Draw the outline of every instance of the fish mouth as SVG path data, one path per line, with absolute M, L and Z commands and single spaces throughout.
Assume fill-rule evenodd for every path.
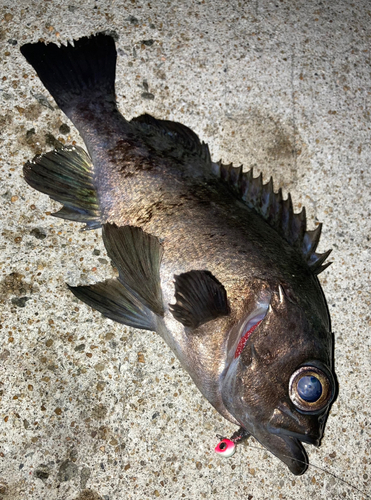
M 312 445 L 319 448 L 321 439 L 319 437 L 315 436 L 311 436 L 307 435 L 309 436 L 302 436 L 299 438 L 298 438 L 301 442 Z
M 323 430 L 322 420 L 317 418 L 314 416 L 307 416 L 297 415 L 291 412 L 289 408 L 285 404 L 281 404 L 278 408 L 275 409 L 269 422 L 268 427 L 269 432 L 281 437 L 286 440 L 289 439 L 319 447 L 322 436 Z
M 284 431 L 283 432 L 278 435 L 280 435 L 284 438 L 286 436 L 299 442 L 312 445 L 316 447 L 318 447 L 320 444 L 321 439 L 319 435 L 313 434 L 312 435 L 308 434 L 306 435 Z

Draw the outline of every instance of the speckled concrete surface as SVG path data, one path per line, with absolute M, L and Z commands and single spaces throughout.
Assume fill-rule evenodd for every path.
M 306 205 L 311 229 L 316 219 L 325 223 L 320 249 L 333 248 L 333 265 L 320 276 L 331 311 L 336 343 L 335 353 L 340 392 L 330 415 L 321 448 L 307 447 L 311 461 L 370 494 L 370 283 L 370 61 L 371 7 L 367 0 L 357 2 L 337 1 L 165 1 L 91 0 L 1 1 L 0 48 L 1 67 L 0 80 L 0 193 L 1 197 L 0 276 L 1 349 L 0 499 L 104 500 L 156 498 L 313 499 L 367 498 L 362 494 L 323 471 L 311 467 L 305 475 L 295 479 L 282 464 L 252 439 L 231 459 L 223 460 L 214 455 L 215 433 L 230 434 L 234 429 L 203 399 L 170 351 L 156 335 L 126 328 L 109 321 L 72 297 L 64 284 L 86 284 L 112 276 L 113 271 L 103 249 L 99 230 L 80 234 L 78 225 L 48 217 L 58 205 L 27 186 L 22 178 L 22 164 L 37 153 L 50 150 L 56 141 L 82 144 L 79 137 L 20 54 L 19 46 L 32 40 L 62 41 L 108 29 L 118 33 L 117 95 L 121 111 L 129 118 L 147 111 L 157 117 L 178 120 L 193 128 L 210 146 L 213 158 L 253 166 L 292 194 L 296 208 Z

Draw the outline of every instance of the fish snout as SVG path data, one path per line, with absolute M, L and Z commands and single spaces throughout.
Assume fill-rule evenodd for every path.
M 300 441 L 314 446 L 317 447 L 320 445 L 321 437 L 322 437 L 321 434 L 323 434 L 319 432 L 317 433 L 300 435 L 296 436 Z
M 304 443 L 310 444 L 319 447 L 323 432 L 323 420 L 314 415 L 305 415 L 293 413 L 289 408 L 280 406 L 281 407 L 275 409 L 268 425 L 270 432 L 275 434 L 288 436 L 296 439 Z

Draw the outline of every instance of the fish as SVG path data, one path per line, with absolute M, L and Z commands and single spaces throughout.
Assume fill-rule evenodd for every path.
M 118 277 L 86 286 L 67 287 L 76 297 L 112 320 L 134 328 L 157 332 L 173 351 L 202 394 L 223 417 L 239 427 L 232 438 L 220 444 L 217 451 L 232 454 L 235 444 L 251 436 L 285 464 L 294 475 L 301 475 L 308 469 L 308 456 L 303 444 L 320 445 L 329 411 L 339 389 L 334 368 L 334 344 L 328 307 L 318 276 L 331 262 L 325 262 L 331 252 L 317 253 L 322 224 L 308 231 L 305 210 L 295 214 L 290 194 L 284 198 L 281 188 L 275 192 L 272 178 L 267 182 L 241 167 L 212 161 L 208 146 L 186 125 L 144 114 L 129 121 L 119 111 L 115 95 L 116 49 L 113 37 L 106 33 L 97 33 L 64 45 L 40 42 L 23 44 L 21 51 L 57 104 L 78 130 L 88 151 L 76 146 L 65 146 L 38 156 L 24 165 L 24 177 L 28 185 L 64 205 L 54 216 L 85 224 L 84 230 L 101 229 L 106 252 L 118 270 Z

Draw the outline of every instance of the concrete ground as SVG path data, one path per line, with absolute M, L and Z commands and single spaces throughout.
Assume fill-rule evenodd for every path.
M 370 415 L 370 215 L 371 187 L 370 154 L 370 69 L 371 5 L 366 1 L 222 1 L 48 0 L 1 0 L 0 27 L 0 196 L 0 296 L 1 338 L 0 499 L 95 500 L 162 498 L 182 499 L 223 498 L 232 499 L 362 499 L 369 495 L 371 434 Z M 115 324 L 76 300 L 64 285 L 91 283 L 113 275 L 98 231 L 80 233 L 78 225 L 48 216 L 58 205 L 27 186 L 22 177 L 22 164 L 36 154 L 52 149 L 56 142 L 81 144 L 80 136 L 57 107 L 19 51 L 21 44 L 40 39 L 63 42 L 105 29 L 118 33 L 117 96 L 121 110 L 127 118 L 147 112 L 157 117 L 180 121 L 194 129 L 210 146 L 213 158 L 253 167 L 292 194 L 296 209 L 306 205 L 310 229 L 317 220 L 325 223 L 319 251 L 333 247 L 332 266 L 320 276 L 329 305 L 335 337 L 335 358 L 340 390 L 328 421 L 321 448 L 306 447 L 313 465 L 303 477 L 293 477 L 285 466 L 252 439 L 230 459 L 223 460 L 214 454 L 215 433 L 230 434 L 235 430 L 203 399 L 166 345 L 155 335 Z M 360 489 L 362 493 L 341 481 L 340 477 Z

